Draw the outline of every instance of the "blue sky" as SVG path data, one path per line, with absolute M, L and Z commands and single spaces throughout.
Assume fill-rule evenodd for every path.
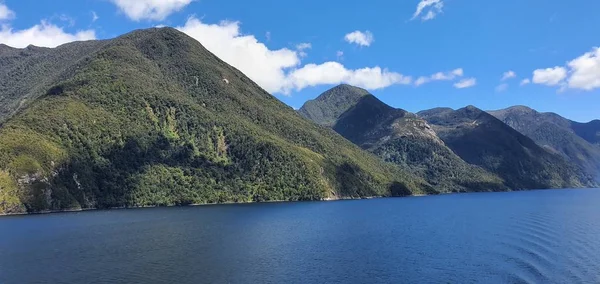
M 164 25 L 176 27 L 198 40 L 210 50 L 239 69 L 284 102 L 296 108 L 336 84 L 348 83 L 364 87 L 388 104 L 414 112 L 438 106 L 457 108 L 472 105 L 488 110 L 517 105 L 527 105 L 541 111 L 552 111 L 579 122 L 600 118 L 600 25 L 600 0 L 485 0 L 429 0 L 315 1 L 225 0 L 0 0 L 0 42 L 20 48 L 30 44 L 51 47 L 74 40 L 111 38 L 135 29 Z

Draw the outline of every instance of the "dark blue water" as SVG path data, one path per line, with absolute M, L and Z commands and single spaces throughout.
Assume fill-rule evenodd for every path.
M 560 190 L 527 192 L 472 194 L 350 201 L 209 206 L 198 207 L 100 211 L 0 218 L 0 283 L 577 283 L 600 283 L 600 190 Z

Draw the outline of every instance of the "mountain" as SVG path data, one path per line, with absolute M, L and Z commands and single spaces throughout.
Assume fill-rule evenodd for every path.
M 590 143 L 600 146 L 600 120 L 594 120 L 587 123 L 572 122 L 571 127 L 576 134 L 584 139 Z
M 358 102 L 363 97 L 369 95 L 369 92 L 363 89 L 345 84 L 342 84 L 325 92 L 314 100 L 307 101 L 298 111 L 301 115 L 309 119 L 318 124 L 325 126 L 333 126 L 340 115 Z
M 347 85 L 341 85 L 324 93 L 312 101 L 307 102 L 298 112 L 304 116 L 326 126 L 330 126 L 337 132 L 349 140 L 380 157 L 384 160 L 395 164 L 405 171 L 410 171 L 426 180 L 439 191 L 444 192 L 471 191 L 495 191 L 507 189 L 500 178 L 476 166 L 470 165 L 462 160 L 450 150 L 431 128 L 426 121 L 407 111 L 391 107 L 382 102 L 365 90 Z
M 558 155 L 553 154 L 540 147 L 532 140 L 488 113 L 472 106 L 456 110 L 445 108 L 439 108 L 420 112 L 417 114 L 427 120 L 446 145 L 465 161 L 472 164 L 480 166 L 502 177 L 510 188 L 517 189 L 532 189 L 585 187 L 595 185 L 590 177 L 584 174 L 576 167 Z
M 530 108 L 523 106 L 516 106 L 510 108 L 488 112 L 510 126 L 533 140 L 539 145 L 547 149 L 552 152 L 557 153 L 582 168 L 589 174 L 595 176 L 600 182 L 600 144 L 593 144 L 598 143 L 600 135 L 600 121 L 593 121 L 589 123 L 580 123 L 569 120 L 553 113 L 540 113 Z
M 244 75 L 209 52 L 197 41 L 170 27 L 136 31 L 111 40 L 70 43 L 53 49 L 30 47 L 24 49 L 0 48 L 0 110 L 2 122 L 0 129 L 0 213 L 38 212 L 50 210 L 279 200 L 316 200 L 328 198 L 401 195 L 435 192 L 422 178 L 383 162 L 344 139 L 333 131 L 310 122 L 266 92 Z

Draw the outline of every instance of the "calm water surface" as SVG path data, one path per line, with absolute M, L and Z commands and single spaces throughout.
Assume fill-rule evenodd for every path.
M 0 283 L 431 283 L 600 283 L 600 190 L 561 190 L 506 193 L 470 194 L 390 199 L 326 202 L 234 205 L 174 208 L 100 211 L 0 218 Z

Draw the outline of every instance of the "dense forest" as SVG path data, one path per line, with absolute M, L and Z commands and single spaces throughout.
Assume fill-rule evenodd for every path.
M 0 52 L 1 80 L 7 87 L 2 89 L 3 122 L 0 128 L 0 213 L 34 212 L 67 209 L 282 200 L 317 200 L 328 198 L 405 195 L 437 192 L 420 177 L 381 161 L 328 129 L 312 123 L 263 90 L 237 70 L 212 55 L 196 41 L 172 28 L 136 31 L 113 40 L 75 43 L 53 49 L 27 50 L 10 49 Z M 47 69 L 59 65 L 55 60 L 64 60 L 63 65 L 68 67 L 50 73 Z M 73 57 L 57 56 L 65 53 L 79 54 Z M 7 111 L 18 105 L 18 111 Z
M 383 160 L 391 163 L 424 179 L 440 192 L 466 192 L 581 187 L 589 187 L 597 185 L 593 176 L 557 154 L 544 148 L 498 119 L 483 111 L 471 106 L 457 110 L 446 108 L 438 108 L 420 112 L 415 114 L 385 104 L 365 90 L 345 85 L 341 85 L 325 92 L 314 100 L 309 101 L 299 110 L 300 114 L 319 124 L 330 127 L 350 141 L 375 154 Z M 549 133 L 545 135 L 559 139 L 564 136 Z M 589 160 L 596 167 L 600 166 L 596 160 Z M 596 147 L 589 145 L 590 149 Z

